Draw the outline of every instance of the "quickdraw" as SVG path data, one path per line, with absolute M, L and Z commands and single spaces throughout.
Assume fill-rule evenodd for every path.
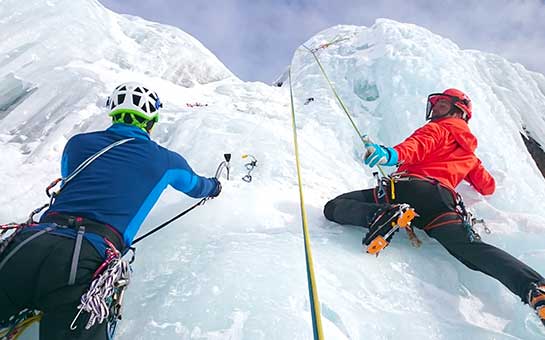
M 484 230 L 486 234 L 491 234 L 491 231 L 486 224 L 485 219 L 478 219 L 474 217 L 472 212 L 467 209 L 466 208 L 461 196 L 457 192 L 456 200 L 457 208 L 458 212 L 462 217 L 464 225 L 467 231 L 469 237 L 472 242 L 475 240 L 480 241 L 482 239 L 479 233 L 475 229 L 475 224 L 482 224 Z
M 252 181 L 253 177 L 252 179 L 251 173 L 257 165 L 257 160 L 254 156 L 249 154 L 242 155 L 242 159 L 249 158 L 250 158 L 250 161 L 244 165 L 247 171 L 246 175 L 242 177 L 242 180 L 248 183 Z
M 26 227 L 31 227 L 37 224 L 33 220 L 33 215 L 37 209 L 30 214 L 29 221 L 22 223 L 17 223 L 13 222 L 6 224 L 0 225 L 0 255 L 7 248 L 10 243 L 17 235 L 21 231 Z M 42 207 L 38 209 L 43 209 Z M 11 230 L 11 235 L 10 233 Z
M 330 42 L 324 43 L 319 45 L 310 51 L 314 53 L 322 49 L 325 49 L 334 44 L 351 39 L 349 38 L 335 38 Z
M 0 225 L 0 253 L 1 255 L 11 241 L 18 233 L 22 228 L 24 226 L 21 224 L 14 223 L 10 223 L 8 224 Z M 13 232 L 12 233 L 8 235 L 8 234 L 11 230 Z
M 112 243 L 105 239 L 105 241 L 108 245 L 106 252 L 107 258 L 94 274 L 90 287 L 86 293 L 82 295 L 80 303 L 77 307 L 78 311 L 70 326 L 71 331 L 77 329 L 76 323 L 82 312 L 86 311 L 89 315 L 89 319 L 85 327 L 87 330 L 97 323 L 100 324 L 107 320 L 108 324 L 108 332 L 112 337 L 114 332 L 117 321 L 121 319 L 121 310 L 125 291 L 129 284 L 132 271 L 130 264 L 132 260 L 130 261 L 123 259 L 120 251 L 118 251 Z
M 34 215 L 38 213 L 50 205 L 46 204 L 32 211 L 29 215 L 27 222 L 23 223 L 17 223 L 13 222 L 5 224 L 0 224 L 0 255 L 6 249 L 9 244 L 22 229 L 29 226 L 33 226 L 37 224 L 34 220 Z
M 378 172 L 373 172 L 373 177 L 376 179 L 377 183 L 377 198 L 380 199 L 384 198 L 386 196 L 386 192 L 384 188 L 382 178 L 380 177 Z

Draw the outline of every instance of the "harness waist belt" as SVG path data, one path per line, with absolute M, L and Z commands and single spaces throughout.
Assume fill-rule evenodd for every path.
M 125 246 L 122 236 L 111 226 L 107 224 L 98 222 L 84 217 L 75 216 L 52 212 L 41 219 L 40 223 L 55 223 L 59 225 L 66 226 L 77 231 L 80 226 L 85 226 L 85 232 L 97 234 L 102 236 L 109 240 L 119 251 L 124 252 Z

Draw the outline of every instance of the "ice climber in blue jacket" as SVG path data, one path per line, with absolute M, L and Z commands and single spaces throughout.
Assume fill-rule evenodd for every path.
M 61 170 L 63 181 L 59 194 L 37 224 L 22 228 L 0 255 L 0 322 L 5 321 L 25 309 L 34 309 L 44 312 L 40 324 L 40 340 L 77 339 L 108 339 L 107 322 L 98 323 L 86 330 L 85 326 L 89 318 L 85 312 L 73 323 L 81 297 L 89 288 L 94 276 L 114 247 L 121 253 L 127 250 L 145 219 L 163 191 L 168 185 L 194 198 L 217 197 L 221 191 L 221 183 L 215 178 L 207 178 L 197 175 L 182 156 L 159 145 L 150 139 L 150 133 L 158 120 L 158 113 L 162 105 L 157 94 L 145 86 L 137 83 L 125 83 L 118 86 L 108 100 L 108 106 L 113 123 L 107 130 L 74 135 L 66 144 L 61 161 Z M 76 168 L 92 159 L 85 168 L 76 174 Z

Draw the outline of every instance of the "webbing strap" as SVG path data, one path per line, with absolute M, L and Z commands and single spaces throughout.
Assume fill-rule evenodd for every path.
M 31 219 L 32 221 L 32 216 L 48 206 L 52 206 L 55 198 L 59 195 L 63 188 L 76 176 L 88 166 L 95 160 L 102 155 L 111 149 L 115 147 L 123 144 L 127 142 L 136 139 L 134 138 L 129 138 L 125 139 L 119 140 L 105 147 L 89 157 L 80 164 L 78 166 L 71 174 L 64 178 L 58 178 L 53 181 L 46 189 L 46 193 L 50 200 L 49 204 L 47 204 L 40 208 L 35 210 L 31 215 Z M 61 181 L 61 186 L 57 192 L 50 193 L 49 190 L 53 189 Z
M 128 139 L 123 139 L 115 142 L 107 146 L 91 156 L 81 163 L 70 175 L 63 179 L 63 186 L 64 186 L 89 165 L 95 160 L 103 154 L 115 147 L 123 144 L 127 142 L 136 139 L 134 138 L 126 138 Z
M 10 252 L 6 255 L 6 256 L 0 263 L 0 270 L 2 269 L 11 257 L 25 245 L 31 241 L 42 235 L 51 231 L 57 228 L 56 226 L 49 226 L 26 239 L 22 242 Z
M 83 238 L 85 231 L 85 226 L 80 226 L 77 233 L 76 240 L 73 252 L 72 258 L 71 267 L 68 283 L 69 286 L 74 284 L 75 282 L 77 272 L 77 268 L 79 260 L 81 249 Z
M 422 228 L 424 231 L 428 231 L 440 226 L 454 224 L 459 223 L 463 223 L 463 219 L 458 213 L 453 211 L 449 211 L 442 214 L 441 214 L 435 218 L 425 226 Z

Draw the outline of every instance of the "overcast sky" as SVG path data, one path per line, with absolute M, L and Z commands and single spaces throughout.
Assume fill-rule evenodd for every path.
M 319 31 L 338 24 L 350 24 L 370 27 L 377 18 L 387 18 L 402 22 L 416 24 L 452 40 L 463 49 L 476 49 L 499 54 L 514 62 L 519 62 L 529 69 L 545 74 L 545 0 L 450 0 L 444 1 L 422 0 L 391 0 L 377 1 L 355 0 L 159 0 L 98 0 L 114 12 L 136 15 L 149 20 L 176 26 L 195 37 L 209 49 L 233 72 L 241 79 L 250 81 L 257 80 L 271 83 L 287 66 L 295 49 Z

